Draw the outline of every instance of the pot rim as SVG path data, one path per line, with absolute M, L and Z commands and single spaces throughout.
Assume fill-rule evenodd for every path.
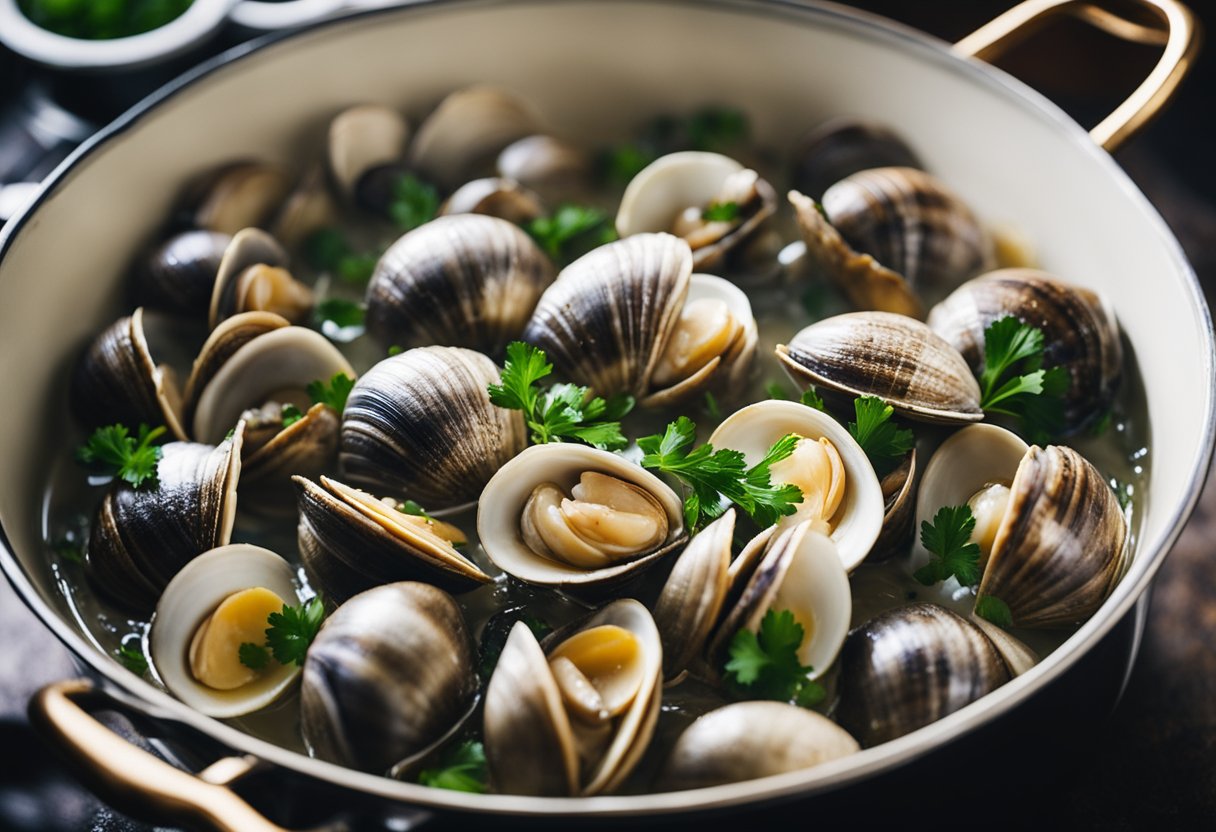
M 1081 126 L 1041 94 L 998 69 L 954 52 L 949 44 L 923 32 L 867 12 L 812 0 L 652 0 L 669 5 L 705 5 L 739 14 L 776 17 L 793 24 L 840 29 L 959 72 L 1025 110 L 1027 117 L 1046 120 L 1103 165 L 1120 189 L 1134 202 L 1165 246 L 1190 291 L 1190 309 L 1207 344 L 1202 359 L 1206 377 L 1204 428 L 1200 447 L 1187 478 L 1186 497 L 1171 510 L 1168 523 L 1154 538 L 1140 540 L 1138 557 L 1104 606 L 1036 667 L 979 700 L 938 721 L 898 739 L 812 769 L 693 791 L 584 798 L 542 798 L 508 795 L 472 795 L 429 788 L 343 768 L 270 743 L 198 713 L 146 681 L 127 672 L 97 650 L 37 593 L 0 523 L 0 567 L 28 607 L 121 700 L 157 718 L 184 724 L 232 748 L 305 776 L 317 778 L 362 793 L 415 806 L 470 813 L 527 816 L 619 816 L 689 812 L 802 798 L 848 785 L 912 762 L 1013 710 L 1072 667 L 1125 616 L 1147 588 L 1200 497 L 1216 439 L 1216 345 L 1211 318 L 1195 274 L 1173 234 L 1154 207 L 1108 153 L 1095 144 Z M 31 202 L 0 231 L 0 265 L 24 225 L 90 155 L 123 135 L 179 93 L 266 50 L 279 44 L 304 43 L 327 29 L 365 25 L 368 19 L 385 15 L 423 14 L 509 4 L 545 4 L 554 0 L 417 0 L 402 7 L 369 9 L 288 32 L 273 33 L 238 46 L 203 63 L 148 96 L 76 149 L 43 183 Z

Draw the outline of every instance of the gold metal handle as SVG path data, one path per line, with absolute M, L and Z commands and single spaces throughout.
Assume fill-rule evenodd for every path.
M 1066 14 L 1076 17 L 1114 36 L 1136 43 L 1164 46 L 1161 58 L 1145 80 L 1122 104 L 1089 132 L 1095 142 L 1112 153 L 1142 129 L 1172 98 L 1179 84 L 1192 67 L 1201 41 L 1200 28 L 1191 11 L 1176 0 L 1135 0 L 1136 4 L 1151 12 L 1160 22 L 1160 27 L 1149 26 L 1125 18 L 1088 0 L 1026 0 L 954 44 L 955 51 L 990 62 L 1036 31 L 1053 17 Z
M 154 823 L 167 823 L 207 832 L 286 832 L 282 827 L 273 824 L 226 786 L 255 768 L 257 760 L 245 757 L 222 758 L 197 775 L 174 767 L 130 743 L 104 726 L 78 705 L 72 698 L 96 692 L 93 683 L 85 678 L 54 683 L 40 690 L 29 703 L 30 721 L 66 755 L 88 785 L 114 807 L 134 817 Z

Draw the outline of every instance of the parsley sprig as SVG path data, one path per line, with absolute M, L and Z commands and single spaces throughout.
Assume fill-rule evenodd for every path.
M 1011 611 L 1007 604 L 997 597 L 992 595 L 984 595 L 977 598 L 974 610 L 977 615 L 1000 627 L 1007 629 L 1013 626 L 1013 621 Z
M 412 174 L 403 172 L 393 181 L 390 201 L 387 207 L 388 216 L 404 231 L 412 230 L 435 218 L 440 204 L 439 196 L 435 187 Z
M 146 674 L 149 668 L 149 663 L 136 637 L 132 637 L 123 642 L 115 652 L 115 656 L 126 669 L 138 676 L 142 676 Z
M 307 392 L 313 404 L 325 404 L 339 413 L 343 412 L 350 393 L 356 381 L 343 373 L 337 373 L 327 383 L 321 380 L 316 380 L 308 385 Z
M 702 220 L 709 222 L 732 222 L 738 218 L 740 213 L 740 207 L 738 203 L 733 201 L 726 202 L 713 202 L 706 206 L 702 211 Z
M 922 544 L 933 556 L 930 562 L 915 571 L 914 578 L 927 587 L 955 576 L 964 587 L 978 583 L 980 576 L 979 560 L 981 552 L 978 545 L 969 541 L 977 522 L 968 505 L 955 506 L 944 506 L 938 510 L 932 522 L 923 521 L 920 535 Z
M 915 439 L 912 430 L 902 429 L 892 420 L 893 408 L 882 399 L 872 396 L 863 396 L 854 400 L 856 421 L 848 424 L 849 432 L 862 448 L 880 478 L 895 468 L 904 458 L 913 446 Z
M 807 677 L 814 668 L 802 665 L 798 653 L 805 636 L 804 628 L 797 621 L 791 611 L 769 609 L 762 618 L 759 633 L 741 628 L 732 639 L 729 649 L 730 658 L 725 667 L 727 680 L 755 698 L 792 702 L 803 707 L 809 707 L 823 700 L 826 695 L 823 686 Z
M 1064 367 L 1043 368 L 1044 336 L 1040 329 L 1023 323 L 1013 316 L 1007 316 L 993 322 L 985 330 L 984 368 L 979 377 L 981 392 L 981 407 L 986 413 L 1007 415 L 1019 420 L 1027 434 L 1034 442 L 1045 443 L 1062 430 L 1064 422 L 1063 399 L 1071 380 L 1068 372 Z
M 684 501 L 684 518 L 688 528 L 696 528 L 702 518 L 710 520 L 724 513 L 723 499 L 736 505 L 762 527 L 772 525 L 782 516 L 793 514 L 803 495 L 797 486 L 790 484 L 772 485 L 769 467 L 791 454 L 798 440 L 794 435 L 785 436 L 773 445 L 761 462 L 749 468 L 742 453 L 731 449 L 716 450 L 708 443 L 695 448 L 696 426 L 689 418 L 682 416 L 668 424 L 664 434 L 640 438 L 638 444 L 645 454 L 641 462 L 644 467 L 676 476 L 692 489 Z
M 328 298 L 316 304 L 313 313 L 314 320 L 322 327 L 326 321 L 332 322 L 336 327 L 343 328 L 365 325 L 365 308 L 357 302 L 341 298 Z
M 162 448 L 153 443 L 167 432 L 163 426 L 152 429 L 144 424 L 139 424 L 137 436 L 133 437 L 126 425 L 116 424 L 96 429 L 83 446 L 77 449 L 76 458 L 80 463 L 101 469 L 139 488 L 146 483 L 154 487 L 157 480 L 157 464 L 162 456 Z
M 379 257 L 373 253 L 359 253 L 354 250 L 340 231 L 334 228 L 321 228 L 305 238 L 302 245 L 304 257 L 311 267 L 320 272 L 327 272 L 335 275 L 344 282 L 363 287 L 370 281 Z
M 588 388 L 571 384 L 555 384 L 544 390 L 538 383 L 551 374 L 553 368 L 542 349 L 517 341 L 507 346 L 507 357 L 501 376 L 501 383 L 490 385 L 488 389 L 491 402 L 499 407 L 522 411 L 534 444 L 577 440 L 604 450 L 617 450 L 625 447 L 628 443 L 621 430 L 620 420 L 633 408 L 634 400 L 632 396 L 620 395 L 606 399 L 591 396 Z
M 424 786 L 474 793 L 485 793 L 487 785 L 487 766 L 483 744 L 472 740 L 467 740 L 446 750 L 440 759 L 438 767 L 425 769 L 419 773 L 418 782 Z
M 252 669 L 260 670 L 268 664 L 271 654 L 279 664 L 295 663 L 302 666 L 308 649 L 320 628 L 324 617 L 324 604 L 318 596 L 299 606 L 284 604 L 282 611 L 270 613 L 267 617 L 268 626 L 265 632 L 266 643 L 260 645 L 249 642 L 242 643 L 238 649 L 239 662 Z
M 618 238 L 606 212 L 595 208 L 573 204 L 562 204 L 550 215 L 537 218 L 528 222 L 524 229 L 549 256 L 555 262 L 561 264 L 567 263 L 593 248 Z
M 304 414 L 296 405 L 288 403 L 281 406 L 281 420 L 283 428 L 287 428 L 304 418 Z

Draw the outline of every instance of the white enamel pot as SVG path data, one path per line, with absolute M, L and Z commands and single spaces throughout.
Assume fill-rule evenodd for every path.
M 1193 272 L 1163 220 L 1107 153 L 1137 129 L 1173 89 L 1194 55 L 1191 17 L 1172 0 L 1140 0 L 1163 21 L 1160 30 L 1127 23 L 1075 0 L 1031 0 L 954 46 L 879 19 L 836 7 L 783 0 L 583 0 L 442 0 L 359 14 L 236 50 L 178 80 L 108 127 L 65 162 L 0 239 L 0 376 L 7 392 L 0 441 L 1 566 L 24 600 L 79 658 L 91 678 L 47 688 L 32 704 L 36 721 L 116 799 L 203 829 L 275 829 L 223 785 L 253 769 L 272 769 L 357 799 L 411 809 L 539 818 L 668 816 L 802 799 L 829 800 L 962 747 L 1026 712 L 1120 636 L 1103 660 L 1106 704 L 1115 699 L 1134 657 L 1145 592 L 1197 500 L 1213 444 L 1213 334 Z M 329 117 L 354 101 L 375 101 L 422 113 L 449 90 L 483 80 L 522 92 L 546 119 L 594 145 L 652 116 L 711 102 L 733 102 L 748 111 L 757 140 L 780 151 L 827 117 L 848 113 L 896 124 L 934 170 L 985 217 L 1015 223 L 1034 241 L 1044 267 L 1107 295 L 1133 347 L 1145 385 L 1152 451 L 1147 497 L 1131 569 L 1101 610 L 1038 666 L 981 700 L 908 736 L 814 769 L 694 792 L 564 799 L 461 794 L 359 773 L 296 754 L 197 713 L 116 665 L 89 644 L 60 597 L 41 542 L 41 487 L 52 448 L 67 434 L 66 369 L 83 344 L 123 309 L 123 285 L 132 256 L 155 239 L 184 181 L 220 163 L 245 156 L 296 164 L 319 145 Z M 1047 15 L 1069 10 L 1116 33 L 1165 44 L 1162 63 L 1136 95 L 1090 135 L 1039 94 L 971 56 L 990 56 Z M 240 759 L 212 765 L 201 779 L 154 761 L 93 722 L 73 700 L 90 689 L 207 736 Z

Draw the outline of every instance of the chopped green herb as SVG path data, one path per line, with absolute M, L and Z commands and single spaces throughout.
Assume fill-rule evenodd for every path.
M 825 411 L 825 406 L 824 402 L 813 386 L 809 386 L 800 396 L 800 402 L 804 405 L 820 411 Z
M 339 327 L 363 326 L 365 322 L 365 311 L 361 304 L 341 298 L 329 298 L 317 304 L 314 310 L 314 317 L 320 323 L 331 321 Z
M 239 660 L 241 664 L 254 670 L 264 669 L 270 661 L 270 653 L 265 646 L 246 642 L 241 644 L 238 649 Z
M 616 239 L 616 233 L 605 212 L 595 208 L 571 204 L 563 204 L 552 215 L 533 219 L 525 225 L 525 230 L 556 263 L 566 263 L 592 248 Z
M 647 166 L 658 158 L 658 154 L 652 150 L 636 144 L 621 144 L 608 149 L 601 158 L 599 163 L 604 180 L 624 186 Z
M 83 540 L 76 537 L 74 533 L 70 532 L 62 538 L 52 543 L 52 549 L 65 560 L 78 565 L 85 563 L 85 553 Z
M 849 432 L 863 449 L 880 478 L 891 471 L 904 459 L 916 442 L 912 430 L 902 429 L 891 418 L 894 412 L 893 408 L 881 399 L 873 396 L 862 396 L 854 400 L 856 421 L 848 424 Z
M 236 427 L 233 427 L 228 430 L 224 437 L 224 441 L 228 441 L 232 440 L 235 434 Z
M 125 668 L 138 676 L 146 675 L 149 666 L 148 661 L 139 643 L 134 637 L 129 640 L 125 640 L 115 652 L 116 657 Z
M 1018 419 L 1033 442 L 1045 443 L 1060 432 L 1064 423 L 1063 399 L 1071 380 L 1067 370 L 1062 367 L 1042 369 L 1044 338 L 1041 330 L 1022 323 L 1012 316 L 1007 316 L 994 322 L 985 329 L 984 368 L 979 378 L 981 390 L 981 408 L 987 413 L 1004 414 Z
M 487 682 L 492 675 L 511 630 L 517 622 L 522 621 L 526 624 L 538 640 L 548 635 L 553 629 L 547 622 L 526 612 L 525 608 L 519 607 L 496 613 L 489 618 L 483 629 L 479 646 L 478 673 L 483 682 Z
M 413 500 L 406 499 L 401 505 L 398 510 L 403 513 L 414 516 L 418 516 L 430 520 L 430 517 L 420 504 Z
M 387 351 L 387 356 L 392 357 L 398 355 L 405 351 L 404 348 L 399 345 L 391 345 Z
M 720 203 L 716 202 L 711 203 L 703 209 L 701 215 L 703 221 L 710 222 L 731 222 L 739 218 L 740 212 L 740 207 L 738 203 L 733 201 Z
M 704 402 L 706 411 L 710 418 L 716 420 L 721 420 L 721 411 L 715 396 L 711 392 L 706 392 L 704 396 Z
M 353 253 L 343 234 L 336 228 L 328 227 L 317 230 L 304 239 L 302 246 L 305 261 L 317 272 L 336 272 L 343 258 Z
M 1092 437 L 1099 437 L 1104 436 L 1110 428 L 1113 421 L 1113 411 L 1110 409 L 1106 409 L 1090 428 L 1089 432 Z
M 131 437 L 126 425 L 116 424 L 97 429 L 83 446 L 77 448 L 76 459 L 83 464 L 100 468 L 138 488 L 145 483 L 155 486 L 157 476 L 157 464 L 162 455 L 161 447 L 151 444 L 167 432 L 164 426 L 151 429 L 145 424 L 139 424 L 137 437 Z
M 141 34 L 159 28 L 183 14 L 193 0 L 18 0 L 18 5 L 27 18 L 39 26 L 63 36 L 74 38 L 104 40 Z
M 749 124 L 746 116 L 740 110 L 724 107 L 706 107 L 694 113 L 688 120 L 685 128 L 689 147 L 694 150 L 719 151 L 729 148 L 746 139 L 749 132 Z
M 762 527 L 772 525 L 780 517 L 794 513 L 796 504 L 802 500 L 802 492 L 793 484 L 772 485 L 770 475 L 770 466 L 791 455 L 798 438 L 790 434 L 775 443 L 760 463 L 748 468 L 742 452 L 728 449 L 715 450 L 708 443 L 694 449 L 696 426 L 689 418 L 682 416 L 667 425 L 664 435 L 653 435 L 639 439 L 638 444 L 645 454 L 641 463 L 644 467 L 676 476 L 692 489 L 684 501 L 685 522 L 691 528 L 696 528 L 701 519 L 714 519 L 725 511 L 722 499 L 736 505 Z
M 437 214 L 440 202 L 436 188 L 409 173 L 403 173 L 393 183 L 391 200 L 388 206 L 388 215 L 402 230 L 409 231 L 433 219 Z
M 342 281 L 349 284 L 360 286 L 366 286 L 371 279 L 378 261 L 379 257 L 373 254 L 353 254 L 344 257 L 338 262 L 337 274 Z
M 439 767 L 421 770 L 417 781 L 424 786 L 474 793 L 482 793 L 486 792 L 487 774 L 487 765 L 482 743 L 468 740 L 446 750 L 439 761 Z
M 929 563 L 914 572 L 915 579 L 926 587 L 956 576 L 961 585 L 970 586 L 978 583 L 980 577 L 979 560 L 981 552 L 977 544 L 970 542 L 970 536 L 974 529 L 976 521 L 968 505 L 942 507 L 938 510 L 932 522 L 923 521 L 920 535 L 922 545 L 933 556 Z
M 577 440 L 604 450 L 615 450 L 625 447 L 627 441 L 621 431 L 620 421 L 634 406 L 634 398 L 622 395 L 606 399 L 589 396 L 589 388 L 570 384 L 555 384 L 543 391 L 537 384 L 552 373 L 552 367 L 542 349 L 517 341 L 507 346 L 507 357 L 501 376 L 501 383 L 488 387 L 491 401 L 499 407 L 522 411 L 534 443 L 541 444 L 571 440 Z
M 1007 629 L 1013 626 L 1012 614 L 1007 604 L 995 596 L 985 595 L 978 598 L 975 607 L 975 613 L 981 617 L 1000 627 Z
M 302 665 L 308 648 L 317 634 L 324 617 L 324 607 L 320 597 L 314 597 L 302 606 L 294 606 L 285 604 L 280 612 L 269 614 L 267 621 L 270 626 L 265 631 L 267 645 L 278 662 L 285 665 L 291 663 Z
M 341 414 L 344 409 L 347 399 L 354 385 L 355 381 L 343 373 L 338 373 L 331 378 L 328 384 L 320 380 L 308 384 L 307 391 L 313 404 L 325 404 Z
M 830 219 L 828 215 L 825 207 L 822 203 L 815 201 L 814 206 L 817 211 L 825 221 L 830 222 Z
M 806 633 L 789 610 L 776 611 L 770 608 L 763 617 L 758 634 L 747 629 L 740 629 L 732 639 L 729 649 L 730 658 L 725 667 L 727 680 L 755 698 L 792 702 L 803 707 L 809 707 L 823 700 L 825 693 L 823 686 L 807 678 L 814 668 L 802 665 L 798 652 Z
M 284 404 L 281 409 L 281 413 L 282 425 L 284 428 L 289 427 L 302 419 L 304 414 L 299 408 L 292 404 Z
M 826 307 L 831 296 L 831 290 L 821 280 L 809 284 L 802 294 L 800 299 L 804 310 L 812 319 L 818 320 L 823 318 Z
M 792 397 L 789 389 L 779 382 L 770 382 L 765 386 L 766 393 L 770 399 L 783 400 L 788 400 Z
M 1111 479 L 1110 485 L 1122 510 L 1126 513 L 1131 505 L 1134 492 L 1134 486 L 1131 482 L 1123 483 L 1115 479 Z

